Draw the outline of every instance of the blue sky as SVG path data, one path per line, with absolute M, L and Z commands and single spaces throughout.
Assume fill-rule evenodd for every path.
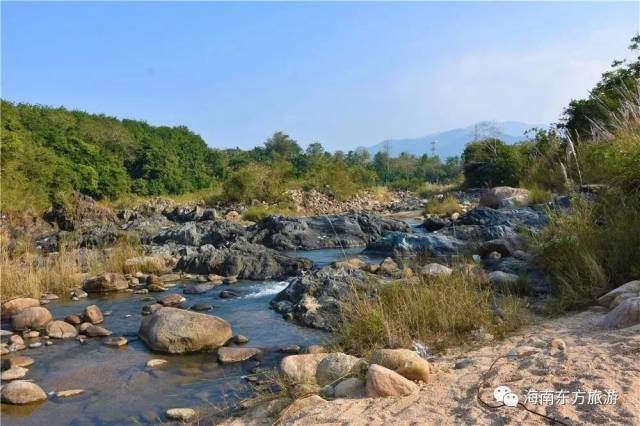
M 383 139 L 419 136 L 488 119 L 543 123 L 555 121 L 571 98 L 584 97 L 613 59 L 625 56 L 629 39 L 638 31 L 639 3 L 335 3 L 150 3 L 99 2 L 46 3 L 6 2 L 2 2 L 2 97 L 9 100 L 59 106 L 167 125 L 188 125 L 214 147 L 250 147 L 261 143 L 276 130 L 285 130 L 304 145 L 317 140 L 331 150 L 373 145 Z

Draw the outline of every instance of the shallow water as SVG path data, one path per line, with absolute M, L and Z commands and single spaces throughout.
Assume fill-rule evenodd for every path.
M 47 306 L 57 320 L 71 314 L 80 314 L 86 305 L 97 304 L 104 313 L 110 312 L 102 325 L 112 331 L 114 335 L 125 335 L 130 343 L 122 348 L 105 347 L 99 338 L 88 339 L 84 345 L 75 340 L 53 340 L 54 345 L 20 351 L 18 355 L 27 355 L 36 360 L 25 378 L 37 383 L 47 392 L 71 389 L 85 389 L 83 394 L 65 399 L 50 398 L 45 403 L 21 407 L 1 404 L 2 425 L 74 425 L 97 424 L 106 425 L 137 424 L 156 424 L 165 420 L 163 413 L 172 407 L 203 407 L 237 401 L 250 391 L 241 377 L 256 365 L 255 361 L 222 366 L 217 361 L 215 352 L 180 355 L 152 354 L 137 337 L 142 307 L 150 302 L 149 297 L 163 297 L 171 293 L 182 293 L 182 286 L 178 286 L 162 294 L 136 295 L 125 293 L 94 297 L 77 301 L 63 300 L 51 303 Z M 266 354 L 260 365 L 263 369 L 273 367 L 283 355 L 276 350 L 280 347 L 293 344 L 303 346 L 323 342 L 328 335 L 322 331 L 301 327 L 286 321 L 268 306 L 273 296 L 286 287 L 286 282 L 268 281 L 245 281 L 234 284 L 220 286 L 204 294 L 186 296 L 186 304 L 207 303 L 214 307 L 209 313 L 224 318 L 232 325 L 233 333 L 247 336 L 251 340 L 244 346 L 264 348 Z M 355 256 L 361 253 L 361 249 L 298 251 L 290 254 L 310 258 L 319 268 L 336 260 Z M 169 363 L 163 368 L 149 369 L 144 366 L 152 358 L 168 359 Z M 232 289 L 241 295 L 237 298 L 221 299 L 218 295 L 222 289 Z M 369 261 L 381 260 L 362 256 Z

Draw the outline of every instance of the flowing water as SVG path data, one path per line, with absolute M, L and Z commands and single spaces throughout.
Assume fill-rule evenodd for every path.
M 44 403 L 25 406 L 1 405 L 2 425 L 42 425 L 47 424 L 86 425 L 156 424 L 165 420 L 163 414 L 167 409 L 175 407 L 204 407 L 233 402 L 248 395 L 249 389 L 241 377 L 258 364 L 254 361 L 222 366 L 218 363 L 214 352 L 179 355 L 152 354 L 137 336 L 143 306 L 150 303 L 148 295 L 133 295 L 127 292 L 113 295 L 93 296 L 79 301 L 61 300 L 47 304 L 55 319 L 61 319 L 70 314 L 80 314 L 86 305 L 97 304 L 107 315 L 102 325 L 112 331 L 114 336 L 123 335 L 129 339 L 129 344 L 120 348 L 105 347 L 99 338 L 90 338 L 84 345 L 75 340 L 53 340 L 53 345 L 22 351 L 17 354 L 31 356 L 36 361 L 25 377 L 37 383 L 47 392 L 74 389 L 85 389 L 83 394 L 65 399 L 51 398 Z M 303 346 L 323 342 L 328 334 L 324 332 L 299 326 L 287 321 L 268 307 L 273 296 L 286 287 L 287 282 L 267 281 L 245 281 L 234 284 L 221 286 L 203 294 L 186 295 L 186 304 L 205 303 L 214 306 L 208 313 L 222 317 L 231 324 L 234 334 L 246 335 L 251 340 L 244 346 L 261 348 L 266 351 L 260 367 L 273 368 L 284 355 L 278 352 L 278 348 L 293 344 Z M 335 260 L 360 254 L 361 249 L 298 251 L 289 254 L 310 258 L 320 268 Z M 153 358 L 167 359 L 169 364 L 161 368 L 151 369 L 145 367 L 146 362 Z M 241 295 L 237 298 L 221 299 L 218 295 L 222 289 L 232 289 Z M 156 296 L 162 297 L 171 293 L 183 293 L 180 285 Z M 380 259 L 363 257 L 372 262 Z

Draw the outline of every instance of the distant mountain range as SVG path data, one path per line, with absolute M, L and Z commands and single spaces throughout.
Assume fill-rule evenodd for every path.
M 403 152 L 420 156 L 424 154 L 431 154 L 434 147 L 436 154 L 443 160 L 448 157 L 461 155 L 467 143 L 472 141 L 489 137 L 495 137 L 509 144 L 520 142 L 527 139 L 524 132 L 533 128 L 546 128 L 548 125 L 531 124 L 515 121 L 496 122 L 492 121 L 483 121 L 464 128 L 458 128 L 431 134 L 417 138 L 393 139 L 383 141 L 367 149 L 372 156 L 379 152 L 388 150 L 391 156 L 396 156 Z

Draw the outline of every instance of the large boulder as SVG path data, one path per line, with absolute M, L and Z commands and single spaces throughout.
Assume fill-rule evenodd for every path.
M 393 257 L 417 256 L 418 255 L 428 257 L 451 257 L 460 253 L 467 245 L 467 243 L 453 236 L 438 233 L 424 234 L 412 234 L 393 232 L 379 240 L 368 245 L 365 250 L 366 253 L 376 254 Z
M 103 274 L 88 278 L 83 284 L 84 291 L 91 293 L 96 293 L 109 292 L 128 289 L 128 282 L 123 274 L 115 273 L 101 273 Z
M 40 306 L 40 302 L 36 299 L 32 298 L 20 297 L 8 301 L 2 304 L 2 311 L 1 315 L 2 319 L 10 319 L 14 315 L 27 308 Z
M 184 256 L 180 259 L 177 268 L 186 272 L 205 275 L 214 274 L 225 276 L 235 276 L 239 279 L 261 280 L 270 279 L 278 279 L 288 275 L 292 275 L 311 268 L 312 264 L 311 260 L 300 258 L 294 258 L 257 244 L 250 243 L 244 240 L 240 240 L 227 247 L 216 248 L 212 246 L 203 246 L 197 254 L 189 256 Z
M 52 338 L 64 339 L 65 338 L 73 338 L 77 336 L 77 331 L 75 327 L 67 322 L 63 321 L 55 320 L 57 321 L 52 321 L 47 324 L 46 329 L 48 336 Z
M 305 217 L 270 216 L 262 219 L 248 230 L 252 233 L 249 240 L 279 250 L 307 250 L 323 248 L 354 247 L 364 246 L 368 243 L 376 240 L 388 232 L 395 231 L 410 232 L 410 227 L 405 222 L 365 213 L 348 214 Z
M 603 328 L 623 328 L 632 326 L 640 323 L 640 297 L 634 297 L 626 299 L 605 316 L 602 322 Z
M 179 245 L 198 246 L 210 244 L 216 247 L 232 242 L 236 241 L 241 237 L 247 236 L 247 232 L 241 225 L 222 220 L 196 222 L 188 222 L 163 231 L 153 238 L 153 242 L 160 244 L 174 243 Z
M 394 371 L 406 378 L 410 380 L 428 382 L 431 371 L 431 367 L 428 361 L 427 361 L 411 350 L 405 349 L 380 349 L 373 352 L 370 359 L 373 364 L 377 364 Z
M 31 307 L 23 310 L 16 314 L 12 318 L 12 325 L 14 330 L 24 330 L 28 329 L 35 330 L 42 329 L 48 323 L 54 319 L 51 314 L 45 307 Z
M 316 381 L 318 385 L 323 386 L 334 383 L 343 378 L 350 376 L 357 376 L 366 371 L 367 362 L 357 357 L 341 353 L 330 353 L 318 363 L 316 370 Z
M 143 318 L 138 334 L 148 347 L 154 351 L 169 353 L 184 353 L 216 348 L 223 345 L 233 336 L 230 324 L 221 318 L 204 314 L 168 307 L 164 307 L 155 311 L 150 315 Z
M 493 208 L 514 207 L 518 207 L 527 205 L 529 201 L 529 191 L 522 188 L 516 188 L 505 186 L 491 188 L 483 193 L 480 198 L 480 206 Z
M 29 404 L 46 400 L 47 396 L 40 386 L 31 382 L 20 380 L 16 380 L 2 386 L 1 393 L 2 401 L 10 404 L 19 405 Z
M 602 305 L 612 309 L 621 304 L 624 300 L 635 297 L 640 297 L 640 280 L 634 280 L 636 281 L 631 281 L 617 288 L 598 298 L 598 302 Z
M 329 355 L 322 353 L 320 354 L 313 354 L 291 355 L 283 358 L 280 364 L 280 370 L 285 377 L 290 383 L 299 384 L 317 384 L 316 375 L 318 364 Z
M 365 389 L 367 397 L 407 396 L 418 392 L 419 388 L 416 384 L 393 371 L 377 364 L 372 364 L 368 370 L 366 378 L 366 385 Z
M 85 307 L 83 315 L 84 321 L 90 322 L 92 324 L 98 324 L 102 323 L 104 319 L 103 314 L 97 305 L 90 305 Z

